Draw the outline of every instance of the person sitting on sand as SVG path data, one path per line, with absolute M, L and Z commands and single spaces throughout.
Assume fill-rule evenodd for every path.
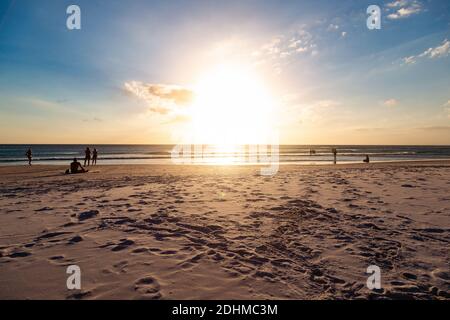
M 92 165 L 96 165 L 97 161 L 98 153 L 95 147 L 92 154 Z
M 90 164 L 91 156 L 91 152 L 88 146 L 85 150 L 85 153 L 84 166 L 86 166 L 86 161 L 87 163 L 88 167 Z
M 32 158 L 32 152 L 31 148 L 29 148 L 25 155 L 27 156 L 28 162 L 31 167 L 32 163 L 31 165 Z
M 369 156 L 367 154 L 365 158 L 363 161 L 363 162 L 368 163 L 370 162 Z
M 69 169 L 66 171 L 66 174 L 71 173 L 71 174 L 82 173 L 88 172 L 88 170 L 84 169 L 80 162 L 77 161 L 77 158 L 74 158 L 72 163 L 70 165 L 70 172 Z

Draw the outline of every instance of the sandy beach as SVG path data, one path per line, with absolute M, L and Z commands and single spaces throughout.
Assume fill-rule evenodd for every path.
M 274 177 L 260 176 L 255 166 L 186 166 L 132 165 L 91 167 L 88 174 L 64 175 L 65 166 L 0 166 L 0 299 L 450 299 L 450 161 L 309 166 L 282 166 Z M 68 290 L 66 268 L 70 265 L 78 265 L 81 270 L 81 290 Z M 382 289 L 374 291 L 366 287 L 368 265 L 380 266 Z

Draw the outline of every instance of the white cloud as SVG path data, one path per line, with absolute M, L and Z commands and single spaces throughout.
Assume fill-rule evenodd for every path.
M 398 0 L 387 4 L 388 12 L 392 12 L 386 17 L 389 19 L 395 20 L 397 19 L 406 18 L 412 15 L 417 14 L 423 11 L 423 6 L 419 1 L 415 0 Z
M 393 107 L 397 105 L 398 105 L 398 100 L 393 98 L 389 98 L 391 99 L 388 99 L 384 101 L 383 100 L 383 105 L 387 106 L 388 107 Z
M 398 0 L 387 4 L 387 7 L 393 8 L 402 7 L 408 4 L 408 0 Z
M 442 57 L 448 56 L 450 53 L 450 42 L 449 40 L 445 39 L 440 46 L 439 46 L 432 48 L 427 49 L 426 51 L 419 55 L 419 57 L 439 58 Z
M 124 88 L 126 92 L 144 101 L 148 104 L 150 111 L 162 114 L 167 114 L 176 111 L 181 107 L 190 103 L 193 99 L 194 93 L 189 89 L 174 85 L 158 84 L 149 84 L 137 81 L 133 81 L 124 83 Z
M 417 60 L 421 58 L 428 58 L 432 59 L 445 57 L 449 55 L 450 55 L 450 41 L 446 39 L 441 43 L 443 44 L 437 45 L 439 46 L 429 48 L 420 54 L 415 56 L 414 55 L 407 57 L 403 58 L 402 60 L 404 64 L 412 64 L 416 63 Z
M 410 57 L 406 57 L 402 59 L 404 64 L 412 64 L 416 63 L 416 57 L 414 56 L 408 56 Z
M 333 24 L 333 23 L 329 25 L 327 29 L 329 31 L 337 31 L 339 29 L 339 25 L 335 24 Z
M 347 33 L 348 32 L 344 31 L 342 33 L 341 31 L 341 36 L 344 37 L 346 37 Z
M 307 55 L 314 56 L 318 54 L 317 46 L 311 33 L 307 31 L 305 26 L 302 26 L 295 31 L 274 37 L 268 42 L 261 46 L 259 50 L 253 52 L 252 56 L 257 58 L 255 65 L 270 64 L 277 73 L 280 73 L 285 66 L 297 56 L 302 55 Z

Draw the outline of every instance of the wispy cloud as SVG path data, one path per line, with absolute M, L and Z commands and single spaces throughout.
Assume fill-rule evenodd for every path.
M 82 120 L 84 121 L 82 122 L 103 122 L 103 120 L 102 119 L 97 117 L 93 117 L 92 119 L 87 118 Z
M 330 23 L 332 24 L 329 24 L 326 30 L 329 32 L 335 32 L 339 33 L 342 38 L 346 37 L 347 33 L 346 31 L 340 30 L 342 29 L 341 26 L 335 23 Z
M 192 90 L 180 86 L 161 84 L 149 84 L 137 81 L 133 81 L 124 83 L 124 88 L 126 92 L 144 101 L 148 104 L 150 111 L 162 114 L 167 114 L 175 111 L 181 107 L 187 105 L 192 102 L 194 95 Z
M 417 14 L 423 11 L 423 5 L 419 1 L 415 0 L 397 0 L 387 4 L 389 14 L 386 18 L 394 20 L 399 19 L 406 18 L 412 15 Z
M 449 55 L 450 55 L 450 41 L 446 39 L 441 43 L 441 44 L 435 47 L 431 47 L 426 50 L 420 54 L 418 55 L 414 55 L 406 57 L 402 59 L 404 65 L 405 64 L 412 64 L 416 63 L 419 59 L 424 58 L 428 58 L 432 59 L 445 57 Z
M 389 99 L 388 99 L 382 102 L 383 105 L 389 107 L 393 107 L 397 105 L 399 104 L 397 103 L 399 103 L 397 99 L 391 98 Z
M 437 131 L 442 132 L 440 131 L 446 132 L 450 132 L 450 126 L 429 126 L 427 127 L 423 127 L 417 128 L 418 130 L 427 131 Z
M 252 53 L 252 56 L 257 59 L 256 64 L 265 64 L 269 63 L 275 70 L 277 73 L 281 73 L 283 67 L 287 65 L 292 58 L 304 55 L 314 56 L 318 54 L 317 44 L 315 42 L 312 34 L 307 30 L 305 26 L 301 26 L 301 27 L 292 32 L 277 36 L 273 38 L 268 42 L 264 44 L 257 50 Z
M 442 106 L 444 106 L 444 110 L 447 115 L 447 116 L 450 120 L 450 100 L 449 100 Z
M 292 104 L 294 101 L 289 102 L 292 106 L 292 110 L 294 110 L 296 114 L 299 118 L 300 122 L 305 123 L 319 123 L 323 122 L 330 113 L 334 113 L 336 111 L 336 107 L 340 106 L 341 102 L 336 100 L 330 99 L 326 99 L 322 100 L 317 100 L 307 104 L 301 103 Z
M 376 127 L 366 127 L 364 128 L 355 128 L 354 131 L 361 132 L 365 132 L 363 133 L 370 132 L 375 132 L 386 131 L 386 128 Z
M 78 109 L 65 105 L 65 101 L 59 100 L 51 100 L 39 97 L 22 97 L 17 99 L 19 102 L 31 107 L 50 113 L 55 114 L 65 114 L 63 113 L 72 114 L 82 114 Z
M 450 53 L 450 41 L 446 39 L 445 39 L 440 46 L 428 49 L 420 55 L 418 56 L 421 57 L 438 58 L 448 56 Z
M 339 30 L 340 26 L 339 28 L 339 25 L 331 23 L 328 27 L 327 30 L 328 31 L 335 31 Z
M 339 101 L 335 100 L 327 99 L 329 100 L 319 100 L 313 103 L 312 106 L 312 107 L 317 108 L 324 108 L 335 107 L 341 105 L 341 104 Z

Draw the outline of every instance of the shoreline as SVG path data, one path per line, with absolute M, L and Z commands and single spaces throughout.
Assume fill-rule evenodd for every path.
M 450 163 L 450 158 L 444 158 L 442 159 L 418 159 L 386 160 L 372 161 L 367 164 L 362 161 L 339 161 L 335 164 L 328 160 L 323 160 L 318 163 L 310 163 L 298 162 L 293 161 L 291 162 L 278 162 L 280 166 L 335 166 L 350 165 L 369 165 L 373 164 L 412 163 L 421 163 L 425 164 L 430 163 Z M 173 163 L 103 163 L 99 158 L 97 166 L 261 166 L 268 165 L 271 163 L 180 163 L 182 164 Z M 65 167 L 69 165 L 70 161 L 66 164 L 33 163 L 32 166 L 48 166 L 50 167 L 54 166 Z M 0 163 L 0 167 L 29 167 L 29 164 L 10 164 Z M 83 162 L 84 160 L 80 158 L 78 161 Z M 96 167 L 91 165 L 90 165 L 90 167 Z M 26 160 L 22 161 L 26 163 Z

